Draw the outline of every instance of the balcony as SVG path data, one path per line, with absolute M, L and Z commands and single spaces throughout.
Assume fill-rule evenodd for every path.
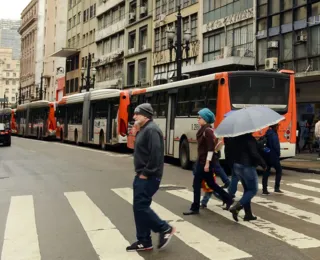
M 120 4 L 121 3 L 126 1 L 122 0 L 107 0 L 105 1 L 107 2 L 103 3 L 97 7 L 97 17 L 104 13 L 110 9 Z
M 118 32 L 125 29 L 126 23 L 126 19 L 124 19 L 120 21 L 106 27 L 97 31 L 96 34 L 95 39 L 96 37 L 96 42 L 100 41 L 105 38 L 109 37 L 109 36 Z
M 123 81 L 121 75 L 120 77 L 112 79 L 107 79 L 104 81 L 96 82 L 95 85 L 95 89 L 100 89 L 113 88 L 117 88 L 121 89 L 122 87 L 122 83 Z
M 93 66 L 96 67 L 102 66 L 115 61 L 119 59 L 123 58 L 124 49 L 122 48 L 120 48 L 118 49 L 100 57 L 94 62 L 93 61 Z

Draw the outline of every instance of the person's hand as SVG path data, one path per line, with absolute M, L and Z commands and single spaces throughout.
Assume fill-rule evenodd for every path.
M 147 177 L 141 174 L 139 176 L 140 179 L 147 179 Z
M 206 162 L 204 169 L 205 172 L 209 172 L 209 164 L 210 163 Z

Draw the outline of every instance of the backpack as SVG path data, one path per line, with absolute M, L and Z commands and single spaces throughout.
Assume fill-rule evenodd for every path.
M 270 150 L 267 145 L 267 138 L 265 134 L 264 136 L 260 137 L 257 141 L 258 149 L 261 154 L 268 153 L 270 152 Z

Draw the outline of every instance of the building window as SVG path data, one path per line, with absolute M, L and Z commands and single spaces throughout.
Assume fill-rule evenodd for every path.
M 169 0 L 169 7 L 168 14 L 170 14 L 174 12 L 175 8 L 175 0 Z
M 127 80 L 127 84 L 128 86 L 132 86 L 135 85 L 135 62 L 130 62 L 132 63 L 128 63 L 128 67 Z
M 284 41 L 283 59 L 284 61 L 291 60 L 293 55 L 292 46 L 293 46 L 292 41 L 292 33 L 287 33 L 288 34 L 285 34 L 283 39 L 284 39 L 283 43 Z
M 277 15 L 272 16 L 271 21 L 271 28 L 275 27 L 279 27 L 280 25 L 280 16 L 279 14 Z
M 159 19 L 161 12 L 161 0 L 156 0 L 156 19 Z
M 295 14 L 295 19 L 293 20 L 298 21 L 303 20 L 307 18 L 307 9 L 304 5 L 304 7 L 299 7 L 301 8 L 296 9 Z
M 160 51 L 160 29 L 158 28 L 156 29 L 155 30 L 155 49 L 156 53 L 158 51 Z
M 139 60 L 138 63 L 138 82 L 139 82 L 143 84 L 147 82 L 146 75 L 147 77 L 147 59 L 142 59 L 144 60 Z
M 10 64 L 6 64 L 7 69 L 10 69 Z
M 139 50 L 142 51 L 146 49 L 147 47 L 147 26 L 146 26 L 142 28 L 140 28 L 140 32 L 139 36 L 140 34 L 139 45 Z
M 217 34 L 207 37 L 204 38 L 204 47 L 203 45 L 204 51 L 204 58 L 203 56 L 204 62 L 217 59 L 217 57 L 219 57 L 221 53 L 221 47 L 225 46 L 224 45 L 224 42 L 225 34 L 223 33 L 219 34 Z
M 284 10 L 291 9 L 293 5 L 293 0 L 284 0 Z
M 15 97 L 12 97 L 11 100 L 11 102 L 15 102 Z
M 197 17 L 198 19 L 197 14 L 195 14 L 191 16 L 191 41 L 196 41 L 197 39 L 197 21 L 198 23 Z
M 128 45 L 128 49 L 134 49 L 135 47 L 136 36 L 136 32 L 134 31 L 129 33 L 129 37 L 128 42 L 129 40 Z
M 6 80 L 6 85 L 9 85 L 9 80 Z
M 164 27 L 161 27 L 161 50 L 165 50 L 167 46 L 167 39 L 166 30 L 166 26 L 162 26 Z

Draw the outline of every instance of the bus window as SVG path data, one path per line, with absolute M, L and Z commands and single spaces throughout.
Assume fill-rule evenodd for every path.
M 178 90 L 178 94 L 177 111 L 177 116 L 186 117 L 190 116 L 189 115 L 189 107 L 190 109 L 189 102 L 189 89 L 187 88 L 181 88 Z
M 162 92 L 164 93 L 159 93 L 159 97 L 158 99 L 159 103 L 158 112 L 158 117 L 166 117 L 167 113 L 167 109 L 168 97 L 167 92 Z
M 198 111 L 206 107 L 206 101 L 205 103 L 206 95 L 206 86 L 194 85 L 196 86 L 191 87 L 190 90 L 190 96 L 189 94 L 190 99 L 191 111 L 191 116 L 196 116 L 198 115 Z
M 289 95 L 289 76 L 272 77 L 267 75 L 252 76 L 250 75 L 236 75 L 234 76 L 230 76 L 229 83 L 230 95 L 232 106 L 237 109 L 241 108 L 247 105 L 266 105 L 271 108 L 280 113 L 286 113 L 287 111 Z

